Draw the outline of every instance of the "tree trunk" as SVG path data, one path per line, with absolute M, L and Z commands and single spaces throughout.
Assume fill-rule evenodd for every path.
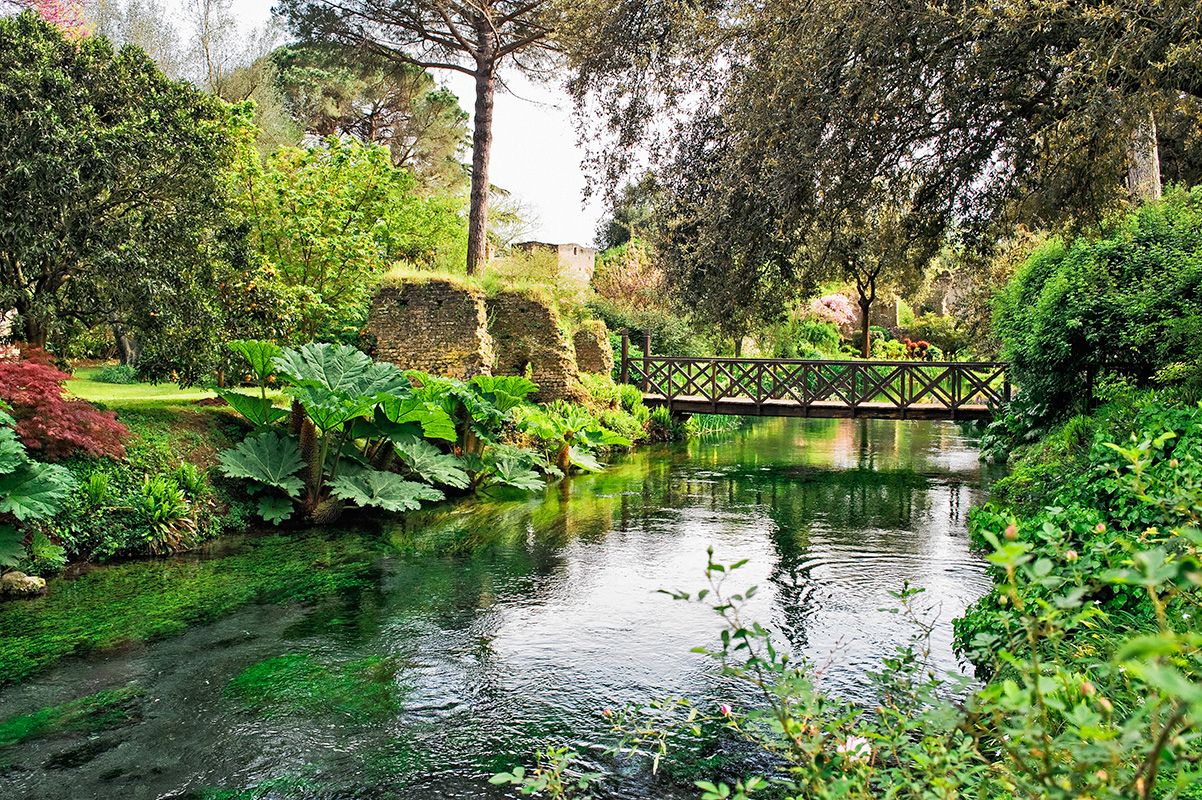
M 140 356 L 141 346 L 137 339 L 126 332 L 119 323 L 113 322 L 111 326 L 120 365 L 130 366 L 134 365 Z
M 1161 199 L 1161 181 L 1156 124 L 1152 113 L 1148 112 L 1130 132 L 1127 152 L 1128 160 L 1128 188 L 1133 198 L 1141 202 L 1155 201 Z
M 737 336 L 734 341 L 734 358 L 740 358 L 742 355 L 743 336 Z
M 865 296 L 861 293 L 859 301 L 859 306 L 861 310 L 862 319 L 861 332 L 861 357 L 864 359 L 869 359 L 871 355 L 870 338 L 870 309 L 873 298 Z
M 45 350 L 48 340 L 49 328 L 34 312 L 29 312 L 22 315 L 24 320 L 25 332 L 25 338 L 28 345 L 33 348 Z
M 496 63 L 493 59 L 494 45 L 492 30 L 484 19 L 477 24 L 477 36 L 479 51 L 477 61 L 473 145 L 467 263 L 467 274 L 472 275 L 479 273 L 487 263 L 487 223 L 489 192 L 489 166 L 492 141 L 492 123 L 494 104 Z

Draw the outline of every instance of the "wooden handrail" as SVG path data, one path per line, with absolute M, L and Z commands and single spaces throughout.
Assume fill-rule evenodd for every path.
M 638 386 L 653 399 L 659 398 L 670 406 L 679 399 L 692 405 L 709 402 L 716 409 L 720 402 L 740 401 L 754 404 L 754 413 L 762 415 L 766 403 L 778 409 L 781 403 L 803 407 L 838 404 L 854 411 L 864 406 L 883 407 L 905 410 L 910 408 L 947 409 L 952 419 L 962 407 L 978 411 L 1010 401 L 1012 392 L 1006 362 L 850 361 L 755 358 L 652 356 L 645 336 L 642 358 L 632 359 L 624 347 L 621 375 L 624 381 Z

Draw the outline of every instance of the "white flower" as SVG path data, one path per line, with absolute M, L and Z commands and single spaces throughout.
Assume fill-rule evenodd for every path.
M 846 756 L 849 761 L 857 762 L 866 762 L 872 756 L 872 749 L 868 739 L 860 736 L 851 736 L 845 741 L 837 746 L 837 752 Z

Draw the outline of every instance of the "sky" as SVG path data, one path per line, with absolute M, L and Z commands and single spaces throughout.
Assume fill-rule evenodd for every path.
M 525 239 L 557 243 L 592 245 L 599 218 L 604 212 L 602 204 L 594 200 L 587 208 L 583 204 L 586 181 L 581 166 L 583 152 L 576 144 L 576 128 L 572 119 L 570 97 L 559 87 L 533 83 L 511 71 L 501 76 L 512 86 L 513 94 L 498 92 L 495 100 L 490 176 L 491 183 L 508 191 L 526 207 L 534 218 L 534 226 Z M 279 0 L 234 0 L 233 9 L 246 29 L 263 25 L 269 20 L 271 7 Z M 435 78 L 459 96 L 461 106 L 471 115 L 474 107 L 474 85 L 471 77 L 453 72 L 434 72 Z

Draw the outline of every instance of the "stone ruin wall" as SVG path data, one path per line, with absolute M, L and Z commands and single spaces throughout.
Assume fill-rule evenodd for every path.
M 435 279 L 422 283 L 407 283 L 399 287 L 384 287 L 374 295 L 369 315 L 368 329 L 377 339 L 377 359 L 395 364 L 402 369 L 414 369 L 437 375 L 465 380 L 480 374 L 489 374 L 494 360 L 492 341 L 487 329 L 484 295 L 480 289 L 456 286 L 449 281 Z
M 612 374 L 615 359 L 607 328 L 602 320 L 586 322 L 574 335 L 573 340 L 577 367 L 581 373 L 596 373 L 608 375 Z
M 372 299 L 368 328 L 377 340 L 377 358 L 401 367 L 464 380 L 480 374 L 507 375 L 527 375 L 527 368 L 540 390 L 531 399 L 544 402 L 562 399 L 581 403 L 587 396 L 580 384 L 577 356 L 572 340 L 564 333 L 554 307 L 514 292 L 504 292 L 486 300 L 481 289 L 459 286 L 441 279 L 381 288 Z M 602 323 L 599 336 L 612 368 L 613 355 Z M 603 353 L 587 357 L 587 364 L 605 363 Z
M 540 388 L 532 398 L 540 403 L 562 399 L 581 403 L 588 397 L 581 387 L 573 344 L 561 328 L 558 314 L 552 306 L 515 292 L 502 292 L 487 300 L 490 332 L 496 357 L 493 375 L 525 375 L 529 365 L 531 378 Z

